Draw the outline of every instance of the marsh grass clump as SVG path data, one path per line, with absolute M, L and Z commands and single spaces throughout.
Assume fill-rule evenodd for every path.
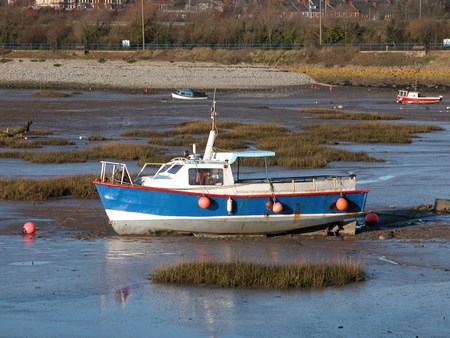
M 198 139 L 194 138 L 192 135 L 186 134 L 177 134 L 173 137 L 169 138 L 170 139 L 160 137 L 158 138 L 151 138 L 148 143 L 154 144 L 158 144 L 164 146 L 184 146 L 189 144 L 198 143 Z
M 26 161 L 34 163 L 78 163 L 85 162 L 89 160 L 107 159 L 136 160 L 145 160 L 148 162 L 153 162 L 153 159 L 160 159 L 160 156 L 163 152 L 164 148 L 145 145 L 140 145 L 127 142 L 111 142 L 95 147 L 72 152 L 68 151 L 33 152 L 15 151 L 8 151 L 0 152 L 0 158 L 19 158 Z
M 0 138 L 0 147 L 9 148 L 38 148 L 41 147 L 33 142 L 27 142 L 27 141 L 23 139 L 11 138 Z
M 0 199 L 7 200 L 21 200 L 38 201 L 64 197 L 69 197 L 83 199 L 91 199 L 98 198 L 98 194 L 92 182 L 95 180 L 96 176 L 92 175 L 79 175 L 75 176 L 65 176 L 54 178 L 37 179 L 21 178 L 0 178 Z
M 353 261 L 332 263 L 320 263 L 314 264 L 306 262 L 283 264 L 266 264 L 236 261 L 227 262 L 205 261 L 180 262 L 174 266 L 164 266 L 157 269 L 149 276 L 154 282 L 185 285 L 207 285 L 217 287 L 264 288 L 288 289 L 293 288 L 319 288 L 331 286 L 343 286 L 351 282 L 365 280 L 365 268 L 362 263 Z
M 109 139 L 103 136 L 93 135 L 91 135 L 87 137 L 87 140 L 90 141 L 105 141 Z
M 87 161 L 87 156 L 83 151 L 77 152 L 58 151 L 44 152 L 37 152 L 15 151 L 5 151 L 0 153 L 0 158 L 18 158 L 28 162 L 35 163 L 74 163 L 83 162 Z
M 75 144 L 73 141 L 65 139 L 57 139 L 57 138 L 29 140 L 13 138 L 0 139 L 0 146 L 12 148 L 30 149 L 35 148 L 41 148 L 45 146 L 66 146 Z
M 303 129 L 329 142 L 340 142 L 344 141 L 348 142 L 367 143 L 403 144 L 412 142 L 412 137 L 416 134 L 443 130 L 441 127 L 432 125 L 395 124 L 379 122 L 366 122 L 362 123 L 352 123 L 328 125 L 317 125 L 299 126 Z
M 122 137 L 136 137 L 149 138 L 154 137 L 169 136 L 172 134 L 168 132 L 162 132 L 146 130 L 130 130 L 122 133 L 121 134 Z
M 36 91 L 32 93 L 34 97 L 35 96 L 46 97 L 56 98 L 60 98 L 71 97 L 71 94 L 62 92 L 54 91 Z
M 393 115 L 378 114 L 368 113 L 351 113 L 343 111 L 332 110 L 328 109 L 319 109 L 313 108 L 311 109 L 303 109 L 302 112 L 311 113 L 315 114 L 320 119 L 330 119 L 353 120 L 396 120 L 401 119 L 401 117 Z
M 53 134 L 53 132 L 49 131 L 50 130 L 36 128 L 32 128 L 28 134 L 28 135 L 39 136 L 47 136 Z
M 178 123 L 177 126 L 177 131 L 180 133 L 184 133 L 193 135 L 198 134 L 203 136 L 208 134 L 211 129 L 211 122 L 203 120 L 204 121 L 193 121 Z M 218 129 L 222 132 L 228 130 L 232 130 L 239 126 L 244 124 L 232 121 L 220 121 L 216 123 Z
M 75 145 L 75 142 L 71 140 L 67 139 L 57 138 L 47 138 L 45 139 L 40 139 L 32 140 L 32 143 L 38 145 L 39 147 L 50 146 L 66 146 Z
M 336 144 L 340 142 L 377 143 L 406 143 L 411 142 L 411 138 L 415 133 L 419 133 L 442 130 L 438 127 L 401 124 L 399 125 L 377 122 L 378 119 L 395 119 L 395 116 L 364 114 L 344 114 L 344 117 L 351 119 L 367 119 L 367 115 L 376 121 L 372 122 L 298 126 L 299 131 L 275 124 L 246 124 L 229 121 L 218 122 L 219 136 L 216 140 L 215 148 L 220 151 L 226 151 L 244 149 L 248 147 L 273 150 L 277 153 L 276 157 L 268 159 L 270 164 L 291 168 L 318 168 L 325 167 L 330 161 L 362 161 L 373 162 L 380 161 L 363 152 L 353 152 L 342 149 L 327 147 L 327 144 Z M 211 123 L 207 121 L 191 121 L 178 124 L 174 138 L 171 132 L 155 132 L 147 133 L 133 130 L 132 135 L 141 136 L 150 136 L 149 143 L 170 146 L 190 148 L 194 142 L 200 150 L 204 148 L 207 140 L 206 136 L 211 128 Z M 242 160 L 241 164 L 248 166 L 259 166 L 263 164 L 259 159 L 247 158 Z M 332 112 L 316 111 L 328 115 Z
M 90 159 L 101 159 L 105 158 L 116 159 L 129 160 L 150 159 L 156 157 L 164 153 L 164 148 L 160 147 L 145 145 L 141 145 L 128 142 L 111 142 L 93 148 L 89 151 L 88 149 L 86 152 Z

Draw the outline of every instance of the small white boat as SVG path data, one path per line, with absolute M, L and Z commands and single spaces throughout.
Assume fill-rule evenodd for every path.
M 241 235 L 285 233 L 311 227 L 335 227 L 345 221 L 363 215 L 368 191 L 356 189 L 356 176 L 339 176 L 270 177 L 267 158 L 275 156 L 274 151 L 264 150 L 249 150 L 229 152 L 216 152 L 213 145 L 217 135 L 215 120 L 216 114 L 214 101 L 211 114 L 212 125 L 204 154 L 198 154 L 194 145 L 191 153 L 162 164 L 145 164 L 136 178 L 132 178 L 125 163 L 102 161 L 101 172 L 98 180 L 94 181 L 106 213 L 115 231 L 122 235 L 149 235 L 167 232 L 214 234 L 237 234 Z M 261 170 L 260 176 L 245 178 L 240 171 L 240 161 L 248 157 L 261 159 L 265 164 L 265 169 Z M 144 173 L 152 165 L 158 165 L 159 169 L 154 174 Z
M 399 90 L 399 92 L 397 96 L 397 103 L 408 104 L 413 103 L 426 104 L 437 103 L 441 102 L 443 97 L 441 96 L 425 96 L 421 95 L 418 91 Z
M 177 89 L 175 93 L 172 93 L 172 97 L 176 99 L 191 100 L 204 100 L 208 99 L 208 97 L 206 93 L 202 92 L 200 92 L 185 88 L 179 88 L 181 89 Z

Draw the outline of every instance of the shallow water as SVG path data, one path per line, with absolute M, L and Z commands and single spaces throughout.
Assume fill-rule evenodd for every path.
M 203 239 L 189 237 L 135 238 L 113 236 L 87 241 L 73 239 L 74 235 L 63 231 L 38 232 L 37 236 L 0 235 L 0 281 L 4 291 L 0 300 L 0 336 L 31 337 L 69 336 L 132 337 L 282 337 L 449 336 L 450 247 L 445 240 L 377 241 L 344 240 L 336 238 L 317 240 L 299 238 Z M 449 145 L 450 112 L 444 104 L 429 106 L 399 106 L 395 101 L 396 91 L 352 88 L 321 88 L 290 91 L 217 93 L 218 119 L 248 122 L 276 122 L 291 126 L 314 122 L 309 115 L 297 112 L 302 107 L 317 106 L 336 109 L 372 111 L 404 116 L 402 122 L 439 124 L 445 131 L 421 135 L 409 145 L 367 145 L 341 144 L 337 146 L 356 151 L 363 151 L 386 161 L 381 163 L 331 163 L 321 170 L 301 170 L 297 174 L 358 174 L 359 188 L 370 190 L 366 209 L 393 209 L 434 203 L 435 198 L 450 198 L 445 174 L 450 166 Z M 188 103 L 169 99 L 169 93 L 152 95 L 105 92 L 87 92 L 64 99 L 34 98 L 31 91 L 0 90 L 0 129 L 21 125 L 29 119 L 33 119 L 33 128 L 53 131 L 51 137 L 72 138 L 79 149 L 92 144 L 85 139 L 90 135 L 121 139 L 120 133 L 126 130 L 145 129 L 167 130 L 178 122 L 209 118 L 210 102 Z M 267 262 L 287 262 L 303 260 L 359 259 L 367 265 L 367 281 L 340 288 L 305 290 L 250 290 L 158 285 L 147 279 L 151 271 L 163 264 L 171 264 L 181 260 L 206 258 L 225 259 L 237 258 Z M 99 172 L 98 161 L 79 164 L 31 164 L 15 159 L 0 159 L 0 175 L 38 177 Z M 28 210 L 33 203 L 0 201 L 0 227 L 24 223 L 23 210 Z M 54 219 L 34 220 L 50 226 Z M 93 206 L 104 216 L 98 201 L 92 201 Z M 278 168 L 278 174 L 290 170 Z M 440 221 L 446 222 L 446 216 L 441 216 Z
M 289 337 L 308 336 L 312 337 L 401 336 L 444 336 L 448 333 L 450 289 L 448 261 L 436 261 L 432 258 L 437 252 L 449 258 L 449 244 L 434 242 L 422 244 L 428 248 L 420 249 L 416 243 L 390 241 L 365 243 L 362 248 L 356 242 L 285 239 L 220 240 L 188 238 L 109 238 L 92 241 L 82 241 L 54 236 L 44 236 L 33 240 L 10 236 L 0 236 L 0 283 L 8 286 L 0 300 L 2 336 L 59 336 L 142 337 L 146 336 L 221 337 Z M 285 262 L 310 259 L 323 261 L 350 258 L 366 261 L 368 280 L 341 288 L 303 290 L 265 290 L 221 289 L 206 287 L 172 286 L 156 284 L 147 279 L 152 270 L 162 265 L 189 259 L 225 259 L 235 257 L 265 262 Z
M 449 145 L 450 111 L 445 103 L 445 98 L 450 96 L 444 93 L 444 102 L 433 105 L 400 105 L 395 102 L 396 91 L 383 89 L 347 88 L 337 87 L 330 91 L 328 87 L 317 87 L 259 92 L 218 92 L 216 96 L 218 119 L 254 123 L 280 123 L 290 127 L 316 122 L 311 115 L 298 112 L 303 107 L 318 107 L 348 111 L 374 112 L 401 116 L 402 120 L 395 120 L 390 123 L 431 123 L 444 127 L 445 131 L 419 135 L 408 145 L 358 144 L 341 144 L 337 146 L 354 151 L 363 151 L 374 157 L 384 160 L 384 163 L 331 163 L 324 169 L 295 171 L 295 175 L 312 175 L 317 174 L 344 175 L 350 172 L 358 174 L 359 188 L 370 190 L 367 205 L 368 209 L 391 207 L 403 208 L 426 204 L 434 204 L 435 198 L 450 198 L 446 188 L 446 168 L 450 167 Z M 99 144 L 86 141 L 87 136 L 102 136 L 115 140 L 125 140 L 119 135 L 128 130 L 168 130 L 178 122 L 209 119 L 210 102 L 188 102 L 171 99 L 169 93 L 152 94 L 105 92 L 86 92 L 61 99 L 34 97 L 31 90 L 0 90 L 0 130 L 10 126 L 20 126 L 28 120 L 33 120 L 32 128 L 50 130 L 52 137 L 72 139 L 77 145 L 66 147 L 53 147 L 53 150 L 71 150 Z M 1 159 L 0 176 L 50 176 L 99 172 L 99 161 L 77 164 L 31 164 L 15 159 Z M 131 171 L 138 171 L 136 162 L 129 162 Z

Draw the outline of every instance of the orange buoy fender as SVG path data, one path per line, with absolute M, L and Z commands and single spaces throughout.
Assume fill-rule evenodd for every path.
M 374 213 L 370 213 L 366 215 L 365 220 L 365 224 L 368 226 L 376 226 L 378 224 L 379 220 L 378 216 Z
M 198 203 L 199 206 L 204 209 L 208 208 L 210 206 L 211 202 L 209 198 L 205 196 L 203 196 L 199 198 Z
M 266 209 L 268 210 L 272 210 L 273 207 L 273 203 L 274 204 L 272 199 L 270 198 L 269 198 L 266 203 Z
M 26 222 L 23 226 L 22 233 L 25 234 L 34 234 L 36 230 L 36 227 L 34 223 L 30 222 Z
M 232 214 L 233 210 L 233 201 L 231 197 L 229 197 L 227 201 L 227 210 L 228 214 Z
M 341 211 L 343 211 L 347 209 L 348 207 L 348 202 L 346 198 L 344 197 L 340 197 L 336 202 L 336 208 Z
M 281 202 L 275 202 L 273 205 L 272 209 L 275 213 L 279 213 L 283 211 L 283 206 Z

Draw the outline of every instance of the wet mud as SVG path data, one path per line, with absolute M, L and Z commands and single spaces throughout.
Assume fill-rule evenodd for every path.
M 0 300 L 0 335 L 21 337 L 78 336 L 121 337 L 125 336 L 186 337 L 286 337 L 447 336 L 449 327 L 450 277 L 450 218 L 424 207 L 418 210 L 417 206 L 432 206 L 436 198 L 450 198 L 446 175 L 450 162 L 450 111 L 444 103 L 427 107 L 400 106 L 395 103 L 395 92 L 387 90 L 309 87 L 259 92 L 234 91 L 217 94 L 219 119 L 246 122 L 270 122 L 277 115 L 277 122 L 290 126 L 313 123 L 331 123 L 297 112 L 303 107 L 318 107 L 399 115 L 403 119 L 391 123 L 430 123 L 442 126 L 445 131 L 418 136 L 411 144 L 395 146 L 347 144 L 338 146 L 357 151 L 365 151 L 384 160 L 379 163 L 330 163 L 325 169 L 300 171 L 306 174 L 344 174 L 350 171 L 357 173 L 360 188 L 370 190 L 366 210 L 376 212 L 380 221 L 375 227 L 365 227 L 354 236 L 295 235 L 246 238 L 199 238 L 191 236 L 139 237 L 117 236 L 110 226 L 99 201 L 66 199 L 41 202 L 0 201 L 0 282 L 7 288 Z M 171 100 L 168 93 L 153 94 L 108 92 L 85 92 L 63 99 L 35 98 L 31 91 L 1 90 L 0 127 L 19 126 L 28 120 L 33 120 L 32 128 L 52 131 L 49 137 L 70 138 L 75 144 L 66 150 L 91 146 L 86 136 L 95 135 L 121 141 L 121 132 L 138 129 L 169 130 L 178 122 L 209 118 L 209 103 L 188 103 Z M 260 290 L 218 289 L 206 287 L 162 285 L 151 282 L 151 272 L 159 266 L 194 259 L 235 259 L 279 263 L 302 260 L 329 261 L 352 259 L 365 262 L 367 280 L 340 288 L 304 290 Z M 0 159 L 1 176 L 49 177 L 61 175 L 100 172 L 98 161 L 77 164 L 30 164 L 16 159 Z M 33 221 L 39 228 L 34 236 L 20 236 L 23 223 Z

